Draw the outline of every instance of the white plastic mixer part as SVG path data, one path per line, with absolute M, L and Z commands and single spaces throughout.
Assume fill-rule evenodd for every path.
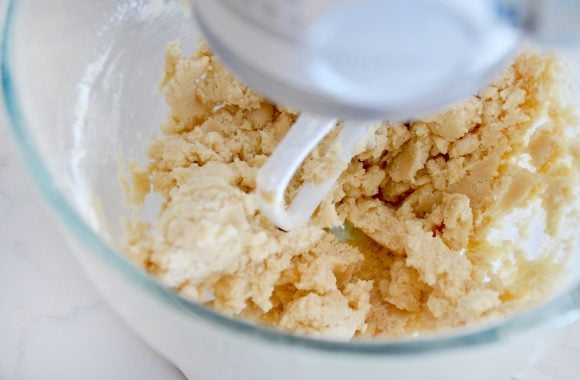
M 484 86 L 507 62 L 517 48 L 521 33 L 517 26 L 519 19 L 509 12 L 502 11 L 498 1 L 482 0 L 414 0 L 396 1 L 374 0 L 266 0 L 226 0 L 198 1 L 194 3 L 196 17 L 210 44 L 227 65 L 252 87 L 278 102 L 312 114 L 321 114 L 346 120 L 402 120 L 432 112 L 463 98 Z
M 324 173 L 326 179 L 321 183 L 306 182 L 302 186 L 288 208 L 286 205 L 285 196 L 287 188 L 299 167 L 310 152 L 338 122 L 334 119 L 322 119 L 303 114 L 298 119 L 259 172 L 257 179 L 257 190 L 256 194 L 260 211 L 274 224 L 283 230 L 291 230 L 306 224 L 318 206 L 337 180 L 343 170 L 350 162 L 357 149 L 365 143 L 369 135 L 379 123 L 347 123 L 342 127 L 337 140 L 340 153 L 328 173 Z

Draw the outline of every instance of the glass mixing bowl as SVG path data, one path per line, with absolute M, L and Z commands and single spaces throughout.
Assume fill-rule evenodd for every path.
M 1 60 L 3 99 L 9 122 L 38 186 L 60 221 L 66 236 L 87 274 L 114 308 L 140 336 L 160 353 L 172 361 L 191 379 L 317 379 L 324 377 L 335 379 L 503 379 L 515 374 L 561 335 L 564 327 L 580 316 L 580 254 L 578 248 L 567 286 L 541 305 L 490 325 L 466 328 L 447 333 L 397 340 L 370 342 L 338 342 L 289 335 L 225 317 L 180 297 L 125 260 L 120 253 L 123 220 L 130 215 L 118 177 L 122 161 L 120 157 L 143 160 L 145 148 L 167 113 L 163 98 L 153 90 L 163 69 L 163 52 L 167 42 L 180 38 L 188 51 L 195 50 L 198 30 L 180 0 L 110 0 L 88 1 L 64 0 L 8 0 L 0 3 L 2 35 Z

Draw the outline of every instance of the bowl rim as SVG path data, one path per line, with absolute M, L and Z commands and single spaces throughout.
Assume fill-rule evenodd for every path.
M 142 270 L 128 261 L 125 257 L 110 246 L 88 225 L 57 187 L 36 147 L 24 117 L 13 79 L 11 64 L 12 43 L 11 39 L 14 20 L 17 10 L 18 0 L 8 0 L 0 4 L 0 66 L 2 102 L 8 124 L 26 164 L 28 171 L 46 202 L 64 225 L 87 250 L 97 255 L 129 279 L 139 284 L 144 290 L 179 312 L 192 314 L 206 321 L 235 333 L 270 344 L 278 344 L 329 353 L 397 356 L 402 355 L 415 355 L 496 343 L 534 328 L 550 323 L 558 326 L 562 326 L 580 318 L 580 284 L 550 300 L 497 322 L 457 329 L 447 332 L 430 334 L 416 338 L 393 339 L 386 341 L 337 341 L 290 334 L 241 320 L 228 317 L 185 298 L 161 284 Z

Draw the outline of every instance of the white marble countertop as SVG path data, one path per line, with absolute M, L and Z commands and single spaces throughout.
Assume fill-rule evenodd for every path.
M 120 319 L 108 306 L 85 277 L 62 239 L 57 233 L 37 191 L 30 180 L 8 130 L 0 125 L 0 380 L 51 380 L 84 379 L 88 380 L 155 379 L 171 380 L 185 378 L 178 370 L 145 345 Z M 517 378 L 526 380 L 571 380 L 580 378 L 580 322 L 571 327 L 566 339 Z

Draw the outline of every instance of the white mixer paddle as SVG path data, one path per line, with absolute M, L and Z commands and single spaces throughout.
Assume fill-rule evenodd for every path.
M 257 200 L 260 211 L 276 226 L 287 231 L 300 227 L 307 223 L 325 196 L 329 192 L 360 146 L 365 143 L 371 131 L 378 123 L 363 122 L 353 123 L 345 123 L 338 137 L 341 148 L 338 159 L 340 165 L 333 165 L 336 169 L 328 175 L 328 179 L 319 184 L 309 182 L 302 185 L 297 194 L 288 207 L 285 200 L 285 195 L 288 185 L 303 162 L 320 141 L 338 124 L 336 119 L 328 119 L 302 114 L 294 124 L 263 167 L 259 171 L 257 178 Z

